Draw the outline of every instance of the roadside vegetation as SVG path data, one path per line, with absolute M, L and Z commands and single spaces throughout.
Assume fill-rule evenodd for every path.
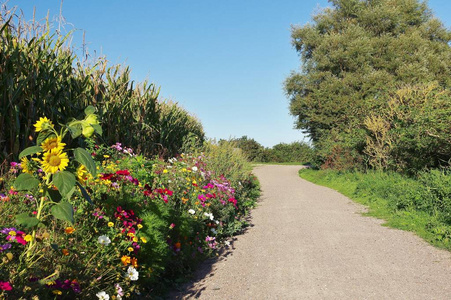
M 286 79 L 285 90 L 290 99 L 290 112 L 297 119 L 296 126 L 310 136 L 314 151 L 313 168 L 301 171 L 300 176 L 313 182 L 333 188 L 361 203 L 369 206 L 369 215 L 387 220 L 387 226 L 413 231 L 435 245 L 450 250 L 451 226 L 451 175 L 450 171 L 451 151 L 451 93 L 451 33 L 432 13 L 425 2 L 416 0 L 405 0 L 399 1 L 339 0 L 331 1 L 331 6 L 315 14 L 311 24 L 292 27 L 292 42 L 302 61 L 302 72 L 294 72 Z
M 446 249 L 451 251 L 451 177 L 447 172 L 436 170 L 419 174 L 416 179 L 393 172 L 360 172 L 304 169 L 299 172 L 302 178 L 336 190 L 357 202 L 366 205 L 369 209 L 367 215 L 386 220 L 385 226 L 414 232 L 435 246 Z
M 219 249 L 229 247 L 229 237 L 242 232 L 247 227 L 246 217 L 259 195 L 259 185 L 246 158 L 228 141 L 220 144 L 205 140 L 202 124 L 188 112 L 176 104 L 165 101 L 158 96 L 159 88 L 148 82 L 136 83 L 131 80 L 129 67 L 107 66 L 104 58 L 94 62 L 80 61 L 71 49 L 68 36 L 61 36 L 50 31 L 49 24 L 26 23 L 12 11 L 3 9 L 0 21 L 0 164 L 0 299 L 137 299 L 162 297 L 168 288 L 188 278 L 200 261 L 218 254 Z
M 250 162 L 257 163 L 280 164 L 306 164 L 312 161 L 314 157 L 314 152 L 311 146 L 304 142 L 281 143 L 277 144 L 270 148 L 262 146 L 262 145 L 253 139 L 246 136 L 242 136 L 244 137 L 232 139 L 231 142 L 235 143 L 236 147 L 240 149 Z

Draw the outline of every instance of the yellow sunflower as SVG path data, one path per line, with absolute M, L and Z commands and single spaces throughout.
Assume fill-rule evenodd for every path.
M 28 157 L 23 157 L 21 160 L 21 164 L 22 172 L 24 173 L 33 174 L 32 168 L 30 164 L 30 161 L 26 158 Z
M 63 150 L 60 149 L 52 149 L 52 150 L 45 152 L 44 155 L 42 162 L 42 169 L 47 173 L 55 174 L 58 170 L 62 171 L 68 166 L 69 160 L 67 156 L 67 153 L 61 151 Z
M 90 173 L 88 171 L 84 165 L 80 165 L 77 170 L 77 177 L 78 181 L 82 184 L 85 184 L 86 180 L 91 179 L 92 179 L 92 177 Z
M 53 125 L 51 121 L 45 117 L 43 118 L 41 117 L 36 123 L 34 126 L 36 127 L 36 132 L 37 132 L 51 128 L 53 128 Z
M 61 142 L 61 137 L 59 136 L 54 136 L 56 137 L 51 137 L 46 139 L 41 145 L 44 151 L 51 151 L 49 150 L 55 149 L 62 150 L 66 144 Z

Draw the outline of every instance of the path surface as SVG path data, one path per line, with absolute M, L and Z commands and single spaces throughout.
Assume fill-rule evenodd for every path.
M 252 213 L 252 227 L 233 242 L 233 249 L 224 257 L 213 263 L 204 265 L 198 275 L 198 280 L 189 286 L 183 294 L 171 295 L 175 299 L 395 299 L 451 299 L 451 253 L 434 248 L 413 234 L 381 226 L 382 221 L 359 215 L 364 209 L 333 190 L 315 185 L 299 178 L 297 174 L 299 166 L 261 166 L 254 170 L 261 183 L 263 193 L 259 205 Z

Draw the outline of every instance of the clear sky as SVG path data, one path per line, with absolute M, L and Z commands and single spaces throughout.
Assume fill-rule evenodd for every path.
M 100 0 L 64 0 L 62 8 L 67 30 L 75 29 L 74 45 L 81 47 L 81 38 L 84 31 L 91 55 L 105 55 L 111 64 L 124 64 L 131 67 L 133 80 L 140 82 L 146 79 L 161 87 L 161 98 L 175 101 L 200 119 L 209 138 L 225 139 L 247 135 L 267 147 L 283 142 L 302 141 L 304 137 L 301 131 L 293 129 L 294 119 L 289 115 L 288 102 L 283 90 L 283 82 L 292 70 L 300 70 L 299 57 L 291 45 L 290 28 L 292 24 L 303 25 L 310 21 L 312 15 L 320 7 L 329 6 L 327 0 L 161 0 L 108 1 Z M 31 19 L 34 6 L 37 19 L 43 19 L 49 11 L 50 20 L 56 19 L 60 10 L 61 0 L 9 0 L 8 7 L 16 6 L 24 12 L 26 19 Z M 429 0 L 429 6 L 449 29 L 451 25 L 451 0 Z

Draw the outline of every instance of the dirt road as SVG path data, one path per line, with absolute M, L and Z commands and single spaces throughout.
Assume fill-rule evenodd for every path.
M 381 226 L 382 221 L 359 215 L 364 209 L 335 191 L 306 182 L 297 176 L 298 166 L 261 166 L 254 170 L 261 183 L 263 194 L 258 207 L 252 213 L 252 227 L 233 242 L 233 249 L 226 256 L 211 264 L 206 263 L 199 272 L 197 281 L 190 285 L 184 293 L 171 296 L 175 299 L 394 299 L 451 299 L 451 253 L 434 248 L 413 234 Z

